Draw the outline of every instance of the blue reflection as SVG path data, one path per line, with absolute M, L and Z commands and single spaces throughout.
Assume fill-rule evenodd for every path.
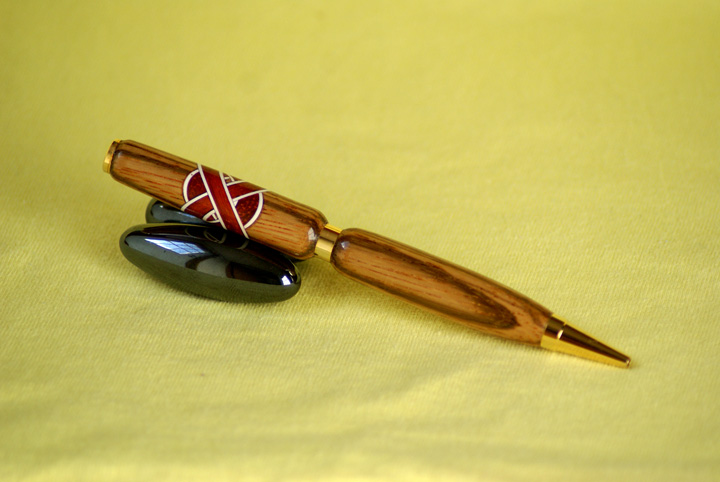
M 195 244 L 186 242 L 170 240 L 158 239 L 148 239 L 148 241 L 167 250 L 174 252 L 178 254 L 196 254 L 203 253 L 206 251 Z

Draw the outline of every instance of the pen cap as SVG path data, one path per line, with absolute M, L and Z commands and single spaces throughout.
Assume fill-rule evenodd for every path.
M 269 191 L 243 180 L 131 140 L 114 141 L 105 157 L 104 168 L 113 178 L 122 183 L 192 215 L 275 249 L 297 259 L 312 258 L 319 235 L 327 221 L 324 215 L 317 210 Z

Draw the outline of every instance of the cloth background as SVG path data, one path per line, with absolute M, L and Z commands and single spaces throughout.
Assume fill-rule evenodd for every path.
M 720 312 L 718 271 L 720 222 L 720 6 L 714 1 L 361 2 L 25 1 L 0 0 L 0 292 L 0 479 L 5 480 L 639 480 L 717 480 L 720 476 Z M 169 289 L 124 260 L 116 243 L 127 226 L 142 223 L 146 197 L 113 181 L 100 169 L 106 150 L 114 138 L 131 138 L 222 170 L 322 210 L 335 226 L 365 228 L 426 250 L 510 285 L 634 358 L 634 367 L 622 370 L 489 337 L 442 320 L 341 277 L 319 259 L 300 264 L 303 286 L 296 298 L 273 305 L 237 305 L 206 300 Z

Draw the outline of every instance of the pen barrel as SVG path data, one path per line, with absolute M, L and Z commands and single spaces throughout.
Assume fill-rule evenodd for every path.
M 298 259 L 306 259 L 313 256 L 320 233 L 327 221 L 321 212 L 264 189 L 248 182 L 134 141 L 125 140 L 112 143 L 105 160 L 104 168 L 115 180 L 195 216 L 199 217 Z
M 550 311 L 524 296 L 503 285 L 464 268 L 393 240 L 359 229 L 346 229 L 339 234 L 332 251 L 331 262 L 338 271 L 355 280 L 395 296 L 415 305 L 439 314 L 456 322 L 487 333 L 530 344 L 539 345 L 551 315 Z

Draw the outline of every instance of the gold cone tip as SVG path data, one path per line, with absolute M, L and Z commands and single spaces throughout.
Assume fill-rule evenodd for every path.
M 631 360 L 628 356 L 623 354 L 568 324 L 566 321 L 556 315 L 552 315 L 541 341 L 541 347 L 551 350 L 565 353 L 618 367 L 628 368 Z

